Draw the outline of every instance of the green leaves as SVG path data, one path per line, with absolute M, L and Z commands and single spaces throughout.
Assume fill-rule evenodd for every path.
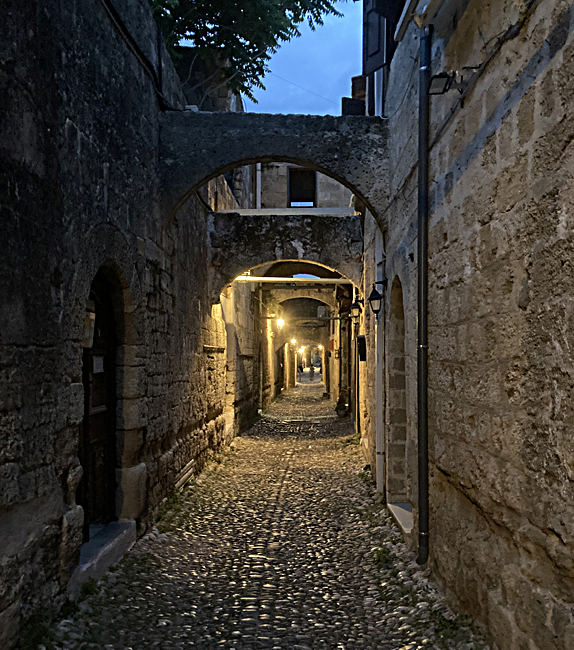
M 262 80 L 268 70 L 268 61 L 281 44 L 300 35 L 299 27 L 304 21 L 313 29 L 322 24 L 324 15 L 342 15 L 334 6 L 336 0 L 149 0 L 171 55 L 176 57 L 175 46 L 182 41 L 188 41 L 206 61 L 221 68 L 225 85 L 234 92 L 242 92 L 253 100 L 252 88 L 264 88 Z

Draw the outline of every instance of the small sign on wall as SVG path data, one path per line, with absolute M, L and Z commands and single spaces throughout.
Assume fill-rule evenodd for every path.
M 94 374 L 103 373 L 104 371 L 104 357 L 102 356 L 94 356 L 93 359 L 93 372 Z

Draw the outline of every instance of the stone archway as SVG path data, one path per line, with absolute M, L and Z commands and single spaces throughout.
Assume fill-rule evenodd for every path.
M 274 289 L 273 293 L 275 300 L 279 303 L 283 303 L 296 298 L 307 298 L 321 302 L 332 310 L 336 309 L 338 305 L 334 295 L 334 287 L 328 287 L 324 288 L 312 288 L 290 289 Z
M 236 167 L 257 162 L 290 162 L 308 167 L 332 177 L 353 191 L 381 223 L 388 200 L 387 126 L 380 118 L 354 116 L 271 115 L 248 113 L 220 113 L 167 112 L 160 115 L 160 158 L 159 162 L 161 202 L 164 223 L 169 223 L 183 204 L 204 182 Z
M 363 241 L 360 217 L 282 216 L 241 215 L 234 213 L 211 213 L 208 237 L 210 266 L 209 270 L 210 294 L 213 303 L 218 303 L 221 290 L 247 269 L 253 269 L 266 263 L 278 261 L 298 261 L 303 260 L 318 263 L 340 273 L 357 286 L 361 285 Z

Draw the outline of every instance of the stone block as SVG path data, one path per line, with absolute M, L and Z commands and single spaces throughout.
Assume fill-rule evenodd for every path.
M 399 425 L 406 424 L 407 419 L 406 410 L 403 408 L 389 408 L 389 421 L 391 425 L 397 424 Z
M 116 496 L 116 515 L 122 519 L 136 519 L 142 514 L 146 501 L 147 467 L 145 462 L 130 468 L 116 469 L 116 479 L 117 483 Z
M 116 425 L 117 429 L 126 430 L 131 430 L 136 429 L 142 426 L 141 407 L 140 399 L 118 399 L 116 406 Z
M 407 436 L 407 430 L 406 426 L 396 425 L 396 424 L 391 427 L 390 434 L 390 440 L 397 443 L 405 443 Z
M 105 574 L 109 567 L 119 561 L 128 550 L 132 547 L 136 540 L 136 521 L 125 520 L 112 522 L 99 531 L 90 541 L 81 546 L 80 564 L 76 568 L 67 585 L 68 594 L 71 600 L 75 600 L 79 595 L 82 584 L 91 578 L 97 581 Z
M 18 636 L 20 620 L 20 606 L 19 602 L 15 602 L 7 607 L 5 610 L 0 613 L 0 647 L 7 650 L 15 645 Z
M 20 469 L 17 463 L 7 463 L 0 467 L 0 507 L 8 508 L 19 500 L 20 490 L 19 485 Z
M 130 467 L 137 464 L 143 447 L 143 429 L 139 428 L 130 430 L 118 430 L 116 433 L 116 456 L 121 467 Z
M 406 387 L 406 378 L 404 372 L 397 372 L 391 374 L 389 378 L 389 388 L 393 390 L 404 390 Z
M 121 345 L 117 347 L 116 356 L 116 361 L 118 366 L 124 365 L 129 366 L 137 366 L 142 364 L 145 358 L 145 353 L 143 347 L 136 345 Z
M 517 116 L 517 127 L 519 144 L 522 146 L 530 140 L 534 131 L 534 119 L 535 99 L 536 86 L 532 86 L 522 99 L 519 106 Z
M 146 376 L 146 372 L 143 366 L 137 366 L 123 365 L 116 368 L 116 376 L 119 396 L 125 399 L 135 399 L 141 397 L 144 391 Z
M 61 581 L 65 587 L 71 574 L 71 570 L 73 566 L 78 564 L 82 542 L 82 531 L 84 519 L 84 509 L 80 506 L 72 506 L 64 515 L 62 519 L 62 534 L 59 551 L 61 570 Z
M 561 638 L 562 645 L 559 650 L 567 650 L 570 648 L 574 648 L 574 623 L 567 626 L 564 631 L 564 636 L 562 640 Z

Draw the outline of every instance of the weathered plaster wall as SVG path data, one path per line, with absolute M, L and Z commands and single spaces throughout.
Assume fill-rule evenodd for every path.
M 455 26 L 435 37 L 432 68 L 436 71 L 477 65 L 491 57 L 462 106 L 454 92 L 431 100 L 430 357 L 429 384 L 431 455 L 431 565 L 454 600 L 484 623 L 504 650 L 566 650 L 574 645 L 574 457 L 571 432 L 573 371 L 571 358 L 573 207 L 572 189 L 574 114 L 571 100 L 574 72 L 572 3 L 553 0 L 541 3 L 471 1 Z M 405 304 L 407 436 L 415 450 L 416 171 L 417 62 L 418 37 L 412 24 L 393 61 L 385 111 L 389 116 L 390 188 L 387 272 L 389 287 L 400 278 Z M 411 477 L 412 499 L 416 498 L 416 481 Z M 387 315 L 391 296 L 387 290 Z

